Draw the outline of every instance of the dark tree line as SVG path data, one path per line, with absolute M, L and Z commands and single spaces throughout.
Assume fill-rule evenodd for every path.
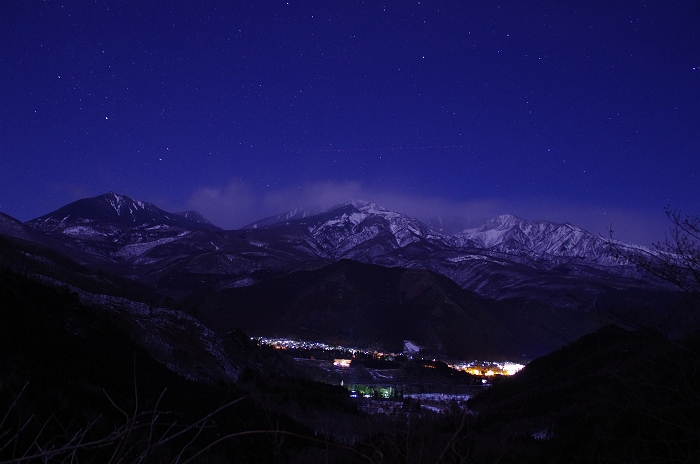
M 642 315 L 628 313 L 623 316 L 632 326 L 655 329 L 668 334 L 680 335 L 692 333 L 700 329 L 700 216 L 686 214 L 677 210 L 667 209 L 666 214 L 671 224 L 666 238 L 662 241 L 655 243 L 649 251 L 645 252 L 625 247 L 612 240 L 612 232 L 608 243 L 613 253 L 635 265 L 639 268 L 679 291 L 682 295 L 676 300 L 669 300 L 669 308 L 656 308 L 653 314 Z

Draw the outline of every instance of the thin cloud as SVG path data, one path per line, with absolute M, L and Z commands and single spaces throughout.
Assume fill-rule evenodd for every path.
M 237 229 L 257 220 L 298 208 L 304 208 L 314 211 L 320 211 L 352 199 L 371 201 L 390 210 L 399 212 L 425 221 L 448 220 L 460 219 L 461 223 L 491 218 L 500 214 L 508 213 L 530 220 L 542 219 L 561 223 L 568 222 L 593 234 L 607 237 L 610 229 L 614 230 L 614 238 L 621 240 L 646 245 L 663 239 L 668 226 L 662 211 L 652 216 L 640 211 L 631 211 L 618 208 L 567 204 L 546 198 L 537 198 L 510 200 L 495 198 L 486 198 L 463 201 L 391 191 L 366 186 L 359 182 L 325 182 L 309 183 L 292 188 L 280 189 L 258 194 L 248 185 L 239 181 L 233 181 L 223 187 L 203 187 L 195 191 L 187 202 L 188 209 L 196 210 L 215 224 L 226 229 Z
M 223 188 L 211 187 L 201 187 L 187 200 L 187 207 L 198 212 L 215 224 L 226 229 L 232 229 L 240 227 L 250 219 L 256 209 L 256 198 L 249 187 L 245 184 L 240 182 L 231 182 Z
M 271 215 L 301 207 L 314 210 L 325 209 L 344 202 L 350 199 L 359 199 L 369 201 L 374 201 L 370 198 L 371 193 L 359 183 L 351 181 L 347 182 L 318 182 L 272 192 L 265 195 L 261 200 L 265 210 L 269 211 Z

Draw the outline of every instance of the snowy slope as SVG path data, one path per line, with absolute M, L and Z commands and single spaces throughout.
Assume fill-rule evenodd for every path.
M 78 200 L 48 214 L 27 222 L 26 225 L 37 231 L 47 233 L 62 240 L 66 243 L 96 256 L 123 259 L 133 258 L 162 243 L 166 243 L 187 233 L 198 230 L 218 231 L 220 229 L 209 222 L 196 212 L 169 213 L 150 203 L 134 200 L 126 196 L 110 192 L 100 196 Z M 132 246 L 136 244 L 151 244 L 142 246 Z
M 312 240 L 328 255 L 336 259 L 351 258 L 368 253 L 373 256 L 420 241 L 427 240 L 444 242 L 445 238 L 431 230 L 418 220 L 402 214 L 390 211 L 373 203 L 359 200 L 351 200 L 322 213 L 276 223 L 269 226 L 279 230 L 288 226 L 301 226 Z
M 99 196 L 78 200 L 48 214 L 25 223 L 33 228 L 44 232 L 63 233 L 79 236 L 102 235 L 111 236 L 110 231 L 105 226 L 109 225 L 114 233 L 127 229 L 139 228 L 152 230 L 164 227 L 174 227 L 189 230 L 203 229 L 208 230 L 221 230 L 195 212 L 169 213 L 150 203 L 134 200 L 126 196 L 110 192 Z
M 562 258 L 577 258 L 592 263 L 607 265 L 626 264 L 610 250 L 608 240 L 591 234 L 582 229 L 567 223 L 562 224 L 540 220 L 536 221 L 530 221 L 511 215 L 502 215 L 488 221 L 479 227 L 465 230 L 454 236 L 455 245 L 472 247 L 521 256 L 527 256 L 533 259 Z M 647 250 L 642 247 L 632 247 L 640 250 Z
M 529 221 L 510 215 L 502 215 L 451 236 L 436 232 L 419 220 L 366 201 L 351 200 L 319 213 L 306 209 L 297 209 L 253 223 L 249 227 L 235 231 L 218 231 L 195 213 L 172 214 L 146 203 L 110 193 L 99 197 L 81 200 L 28 223 L 35 229 L 44 231 L 92 254 L 130 266 L 133 273 L 151 285 L 181 294 L 203 288 L 222 288 L 253 284 L 265 276 L 280 275 L 302 269 L 315 269 L 341 259 L 347 259 L 390 267 L 428 269 L 448 277 L 464 288 L 495 299 L 522 296 L 562 300 L 571 288 L 578 288 L 586 298 L 605 286 L 626 289 L 642 285 L 647 278 L 610 248 L 607 241 L 572 225 L 543 221 Z M 650 253 L 645 248 L 619 243 L 629 253 Z

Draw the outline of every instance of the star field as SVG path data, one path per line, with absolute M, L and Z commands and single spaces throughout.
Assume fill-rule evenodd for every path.
M 112 190 L 172 210 L 196 209 L 221 227 L 233 228 L 289 208 L 359 197 L 422 218 L 442 213 L 478 218 L 508 212 L 528 218 L 570 222 L 602 235 L 611 222 L 619 238 L 645 244 L 662 239 L 667 226 L 662 209 L 668 206 L 693 214 L 700 211 L 700 36 L 700 6 L 695 2 L 578 2 L 352 1 L 348 2 L 292 1 L 204 2 L 43 1 L 2 2 L 0 14 L 0 211 L 22 220 L 32 219 L 76 199 Z

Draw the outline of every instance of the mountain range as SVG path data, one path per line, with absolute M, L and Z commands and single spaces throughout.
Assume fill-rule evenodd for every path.
M 299 209 L 260 220 L 238 230 L 222 230 L 195 212 L 169 213 L 152 204 L 110 192 L 100 196 L 78 200 L 48 214 L 24 223 L 5 215 L 0 216 L 3 263 L 92 295 L 103 294 L 139 304 L 165 301 L 217 332 L 239 327 L 253 335 L 294 336 L 347 344 L 378 345 L 397 350 L 407 338 L 431 351 L 454 357 L 478 355 L 533 357 L 544 354 L 595 329 L 609 306 L 654 310 L 659 299 L 670 291 L 665 285 L 632 265 L 627 258 L 632 254 L 651 256 L 652 251 L 640 246 L 609 241 L 569 224 L 527 220 L 505 214 L 452 235 L 440 233 L 419 220 L 366 201 L 352 200 L 320 212 Z M 122 317 L 138 325 L 126 309 Z

